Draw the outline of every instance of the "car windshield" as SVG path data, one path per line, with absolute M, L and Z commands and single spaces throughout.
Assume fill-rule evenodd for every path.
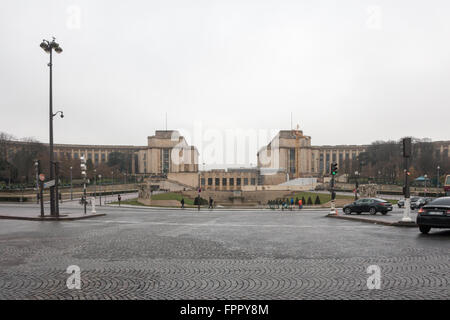
M 438 205 L 449 206 L 450 206 L 450 197 L 444 197 L 433 200 L 429 204 L 428 202 L 428 206 Z

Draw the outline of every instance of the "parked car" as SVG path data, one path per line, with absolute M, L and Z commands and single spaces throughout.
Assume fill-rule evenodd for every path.
M 421 207 L 429 202 L 433 200 L 433 198 L 427 198 L 419 197 L 415 196 L 410 198 L 410 208 L 413 210 L 417 209 Z M 403 208 L 405 205 L 405 199 L 402 199 L 398 201 L 397 204 L 399 208 Z
M 450 228 L 450 196 L 438 198 L 430 202 L 419 209 L 416 222 L 418 224 L 420 232 L 427 234 L 433 228 Z
M 405 203 L 405 199 L 400 199 L 402 200 L 399 200 L 397 204 L 399 208 L 400 208 L 404 207 Z M 414 203 L 421 197 L 415 196 L 414 196 L 410 198 L 410 206 L 413 202 Z
M 355 211 L 357 214 L 361 214 L 363 212 L 368 212 L 371 214 L 375 214 L 380 211 L 383 214 L 387 214 L 387 212 L 392 211 L 392 204 L 385 200 L 377 198 L 364 198 L 356 201 L 350 204 L 344 206 L 343 210 L 345 214 L 350 214 Z
M 427 198 L 421 197 L 414 201 L 412 201 L 411 200 L 410 207 L 412 210 L 419 209 L 433 200 L 433 198 Z

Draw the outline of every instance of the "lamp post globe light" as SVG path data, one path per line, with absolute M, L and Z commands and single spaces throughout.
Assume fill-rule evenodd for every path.
M 92 170 L 94 171 L 94 202 L 96 199 L 96 195 L 97 191 L 96 186 L 97 188 L 97 178 L 96 169 Z
M 73 168 L 74 167 L 70 166 L 70 198 L 72 202 L 73 198 L 73 189 L 72 176 L 72 172 Z
M 440 181 L 439 182 L 440 177 L 439 173 L 440 167 L 438 164 L 437 169 L 437 189 L 439 189 Z M 439 193 L 439 190 L 438 191 Z
M 101 207 L 101 199 L 102 193 L 102 189 L 101 185 L 102 187 L 101 181 L 102 175 L 100 174 L 98 175 L 99 181 L 99 186 L 100 190 L 99 199 L 100 202 L 99 203 Z
M 54 50 L 58 54 L 62 52 L 62 49 L 56 41 L 55 43 L 55 38 L 53 37 L 52 41 L 44 39 L 39 46 L 50 56 L 48 65 L 49 67 L 49 141 L 50 139 L 49 148 L 49 161 L 50 175 L 49 179 L 52 180 L 55 178 L 54 162 L 53 143 L 53 118 L 56 114 L 61 113 L 61 118 L 65 117 L 64 116 L 61 110 L 54 114 L 53 113 L 52 88 L 52 54 Z M 52 216 L 58 216 L 59 214 L 56 208 L 55 204 L 55 200 L 58 201 L 55 196 L 55 188 L 53 185 L 50 189 L 50 212 Z

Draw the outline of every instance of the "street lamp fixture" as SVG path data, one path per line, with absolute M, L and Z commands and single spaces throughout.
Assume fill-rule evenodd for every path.
M 439 189 L 440 181 L 439 182 L 440 177 L 439 173 L 440 167 L 438 164 L 437 169 L 437 189 Z M 439 190 L 438 191 L 439 193 Z
M 46 40 L 45 39 L 41 42 L 40 47 L 46 52 L 50 54 L 51 54 L 52 50 L 59 54 L 63 51 L 62 49 L 56 41 L 55 43 L 55 37 L 52 37 L 52 41 Z
M 99 193 L 100 203 L 100 207 L 101 205 L 101 197 L 102 193 L 101 182 L 102 175 L 100 173 L 98 176 L 99 180 L 100 194 Z
M 72 176 L 72 172 L 73 168 L 74 167 L 70 166 L 70 184 L 71 192 L 70 190 L 71 195 L 70 197 L 72 202 L 73 199 L 73 191 Z
M 53 148 L 53 118 L 58 112 L 55 114 L 53 114 L 53 106 L 52 83 L 52 52 L 54 51 L 59 54 L 63 51 L 53 36 L 52 41 L 44 39 L 41 43 L 40 46 L 45 52 L 49 54 L 49 64 L 48 62 L 49 70 L 49 141 L 50 139 L 49 148 L 49 156 L 50 180 L 53 180 L 55 177 L 55 167 Z M 50 212 L 52 216 L 59 216 L 58 208 L 57 203 L 55 205 L 55 201 L 58 201 L 55 196 L 55 185 L 50 188 Z M 63 113 L 61 111 L 61 117 L 63 117 Z
M 59 112 L 60 113 L 60 117 L 63 118 L 64 118 L 64 116 L 63 111 L 58 111 L 52 115 L 52 117 L 56 116 Z

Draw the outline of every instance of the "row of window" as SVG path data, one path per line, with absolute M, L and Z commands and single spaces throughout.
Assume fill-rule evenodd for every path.
M 71 159 L 71 153 L 69 152 L 63 153 L 65 152 L 59 152 L 59 155 L 56 151 L 54 154 L 55 158 L 58 157 L 61 159 L 65 158 L 70 159 Z M 73 155 L 74 159 L 78 159 L 80 156 L 80 154 L 78 152 L 74 152 Z M 97 163 L 100 158 L 100 155 L 96 153 L 95 155 L 94 153 L 94 159 Z M 104 162 L 106 161 L 106 154 L 101 154 L 101 161 Z M 93 155 L 92 153 L 88 153 L 87 155 L 87 159 L 93 159 Z M 85 154 L 81 152 L 81 156 Z
M 229 185 L 234 187 L 235 183 L 235 179 L 236 180 L 236 184 L 237 186 L 241 186 L 243 181 L 243 185 L 249 185 L 249 180 L 251 185 L 256 185 L 256 178 L 228 178 L 222 178 L 222 185 L 225 186 Z M 214 185 L 216 186 L 220 186 L 220 178 L 214 178 Z M 213 178 L 207 178 L 208 186 L 212 186 L 213 184 Z M 201 184 L 205 186 L 205 178 L 201 178 Z

